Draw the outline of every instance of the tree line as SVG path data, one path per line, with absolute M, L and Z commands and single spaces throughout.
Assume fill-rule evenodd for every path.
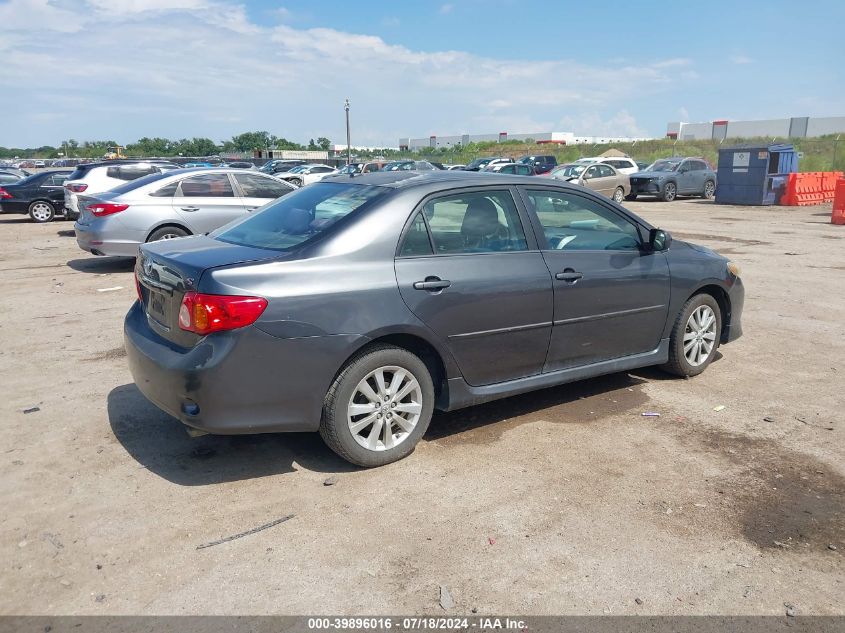
M 312 139 L 305 145 L 271 134 L 266 131 L 256 131 L 239 134 L 218 143 L 209 138 L 202 137 L 186 138 L 175 140 L 158 137 L 144 137 L 133 143 L 122 145 L 113 140 L 84 141 L 80 142 L 74 139 L 63 140 L 57 147 L 47 145 L 35 148 L 9 148 L 0 146 L 0 158 L 58 158 L 62 155 L 71 158 L 96 158 L 104 155 L 116 146 L 120 145 L 126 155 L 143 157 L 210 156 L 224 152 L 251 152 L 257 149 L 304 150 L 328 150 L 331 145 L 330 139 L 323 137 Z

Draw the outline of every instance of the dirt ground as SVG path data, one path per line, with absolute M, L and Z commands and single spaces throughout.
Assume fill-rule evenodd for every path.
M 384 468 L 358 471 L 333 455 L 315 434 L 188 438 L 180 425 L 145 400 L 133 384 L 122 349 L 122 319 L 135 297 L 130 261 L 90 256 L 77 248 L 69 221 L 36 226 L 23 216 L 0 216 L 0 508 L 0 614 L 328 614 L 440 613 L 439 588 L 446 585 L 455 600 L 454 613 L 603 614 L 784 614 L 786 602 L 799 614 L 845 614 L 845 336 L 845 228 L 829 225 L 830 206 L 802 208 L 741 208 L 691 201 L 626 203 L 654 224 L 728 255 L 742 267 L 746 291 L 743 338 L 721 349 L 721 356 L 700 378 L 679 381 L 650 369 L 555 388 L 435 417 L 426 438 L 409 458 Z M 291 514 L 295 518 L 258 533 L 205 549 L 196 547 Z

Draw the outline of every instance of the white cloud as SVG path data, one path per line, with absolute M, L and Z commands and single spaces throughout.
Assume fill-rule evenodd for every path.
M 572 131 L 581 134 L 645 135 L 644 131 L 624 107 L 628 101 L 677 89 L 693 71 L 689 59 L 675 58 L 640 64 L 589 64 L 565 59 L 527 62 L 520 60 L 496 59 L 453 50 L 425 52 L 387 43 L 379 37 L 324 28 L 298 29 L 284 23 L 269 28 L 251 22 L 243 6 L 222 0 L 64 0 L 60 7 L 43 0 L 11 0 L 0 6 L 0 23 L 13 46 L 4 53 L 4 72 L 0 82 L 14 84 L 17 101 L 0 100 L 0 120 L 19 114 L 19 103 L 26 102 L 30 125 L 4 133 L 3 144 L 34 145 L 59 142 L 64 138 L 112 138 L 125 144 L 143 136 L 207 136 L 217 140 L 248 129 L 263 129 L 300 142 L 315 137 L 344 138 L 343 98 L 350 97 L 354 143 L 396 145 L 399 136 L 454 133 Z M 51 94 L 43 93 L 44 76 L 51 76 Z M 59 110 L 65 117 L 46 116 Z

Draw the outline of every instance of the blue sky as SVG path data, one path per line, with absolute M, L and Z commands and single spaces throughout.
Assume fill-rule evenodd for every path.
M 396 145 L 399 137 L 470 133 L 568 131 L 581 135 L 663 136 L 668 121 L 845 115 L 845 93 L 840 34 L 845 15 L 845 1 L 821 0 L 804 12 L 800 3 L 746 0 L 742 2 L 547 1 L 485 0 L 362 2 L 315 0 L 310 2 L 206 0 L 0 0 L 0 95 L 0 146 L 58 144 L 64 139 L 113 139 L 125 144 L 143 136 L 228 138 L 237 132 L 260 129 L 301 142 L 321 135 L 343 142 L 343 98 L 352 100 L 353 143 Z

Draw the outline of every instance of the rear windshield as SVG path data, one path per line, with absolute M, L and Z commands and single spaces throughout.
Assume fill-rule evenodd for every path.
M 316 183 L 297 190 L 266 206 L 261 210 L 210 234 L 214 238 L 227 243 L 273 250 L 286 251 L 324 232 L 340 220 L 366 204 L 387 194 L 390 190 L 383 187 L 344 183 Z
M 124 194 L 132 191 L 151 183 L 173 175 L 170 173 L 155 173 L 129 181 L 122 185 L 110 189 L 110 192 L 118 194 Z

